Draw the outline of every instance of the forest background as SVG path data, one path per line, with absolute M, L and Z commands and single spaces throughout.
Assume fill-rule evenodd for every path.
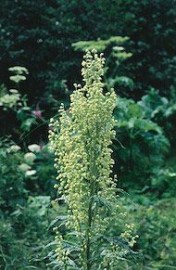
M 54 168 L 54 157 L 48 146 L 48 125 L 50 117 L 57 115 L 60 104 L 63 103 L 69 107 L 69 97 L 73 89 L 73 84 L 81 82 L 80 70 L 82 58 L 85 49 L 96 48 L 98 52 L 103 52 L 107 61 L 104 79 L 106 88 L 114 87 L 118 97 L 114 116 L 117 121 L 116 140 L 113 141 L 113 157 L 115 161 L 114 172 L 118 177 L 118 187 L 122 204 L 126 207 L 129 220 L 135 224 L 136 233 L 140 236 L 134 248 L 131 260 L 139 265 L 139 269 L 176 269 L 176 201 L 175 197 L 176 187 L 176 156 L 175 152 L 176 112 L 176 0 L 170 0 L 132 0 L 99 0 L 95 1 L 73 0 L 5 1 L 1 0 L 0 19 L 0 138 L 0 269 L 53 269 L 53 249 L 50 244 L 54 238 L 53 228 L 55 224 L 59 206 L 57 202 L 52 200 L 56 198 L 55 184 L 56 172 Z M 130 269 L 137 269 L 129 264 Z

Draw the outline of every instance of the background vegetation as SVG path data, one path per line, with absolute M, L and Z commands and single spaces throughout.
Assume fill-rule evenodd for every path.
M 99 0 L 95 1 L 73 0 L 43 0 L 35 1 L 27 0 L 1 1 L 0 18 L 0 105 L 0 217 L 0 269 L 14 270 L 35 269 L 54 269 L 54 257 L 52 245 L 54 221 L 60 210 L 57 202 L 51 202 L 56 196 L 54 189 L 55 179 L 54 158 L 48 147 L 48 123 L 50 117 L 56 115 L 61 102 L 68 106 L 69 96 L 73 89 L 73 83 L 81 82 L 80 65 L 85 48 L 95 48 L 106 56 L 105 80 L 106 88 L 114 87 L 118 97 L 114 115 L 117 120 L 117 135 L 113 145 L 115 163 L 114 172 L 119 176 L 118 188 L 124 189 L 119 199 L 128 212 L 128 219 L 136 224 L 136 233 L 140 236 L 134 248 L 132 256 L 127 263 L 127 269 L 176 269 L 176 216 L 173 210 L 176 205 L 176 156 L 175 152 L 176 112 L 176 19 L 176 0 L 144 0 L 140 1 L 130 0 Z

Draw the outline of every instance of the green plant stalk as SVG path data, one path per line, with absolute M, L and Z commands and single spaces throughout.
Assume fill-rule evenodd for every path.
M 108 93 L 104 94 L 103 89 L 102 77 L 104 73 L 104 59 L 101 54 L 99 57 L 95 51 L 86 53 L 85 59 L 82 64 L 82 72 L 84 84 L 83 87 L 75 85 L 76 89 L 71 96 L 71 102 L 69 111 L 66 111 L 63 105 L 60 110 L 61 115 L 58 121 L 51 120 L 50 142 L 56 154 L 55 165 L 58 171 L 59 189 L 69 210 L 65 225 L 65 233 L 58 232 L 56 254 L 60 269 L 66 264 L 69 269 L 74 269 L 73 265 L 82 270 L 104 269 L 110 265 L 115 266 L 119 256 L 118 252 L 119 248 L 115 249 L 113 247 L 115 245 L 112 235 L 112 224 L 117 228 L 116 222 L 119 211 L 118 204 L 116 198 L 116 190 L 112 173 L 112 167 L 114 163 L 111 156 L 112 151 L 110 146 L 115 135 L 114 127 L 115 121 L 112 115 L 116 102 L 116 96 L 112 88 Z M 106 239 L 103 237 L 106 233 Z M 112 252 L 112 260 L 110 255 Z

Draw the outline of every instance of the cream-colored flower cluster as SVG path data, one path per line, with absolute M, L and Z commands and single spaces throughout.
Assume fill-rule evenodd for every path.
M 58 120 L 51 120 L 50 141 L 56 155 L 55 164 L 58 171 L 58 190 L 64 199 L 67 206 L 69 214 L 66 225 L 69 230 L 76 232 L 79 244 L 81 245 L 80 252 L 81 256 L 79 269 L 89 269 L 89 263 L 94 244 L 92 239 L 98 235 L 106 232 L 115 217 L 116 209 L 117 209 L 114 179 L 111 178 L 113 164 L 113 160 L 111 156 L 111 148 L 112 140 L 115 136 L 114 128 L 115 122 L 112 115 L 116 100 L 115 93 L 113 89 L 110 92 L 104 93 L 102 80 L 104 61 L 103 55 L 98 55 L 95 51 L 89 52 L 89 50 L 86 54 L 82 63 L 82 73 L 84 86 L 75 85 L 75 90 L 71 96 L 70 110 L 65 110 L 63 104 L 58 112 L 62 115 Z M 59 251 L 63 245 L 59 244 L 57 251 L 59 260 L 61 260 L 61 254 L 64 254 L 64 260 L 67 253 Z M 62 237 L 58 237 L 60 242 Z

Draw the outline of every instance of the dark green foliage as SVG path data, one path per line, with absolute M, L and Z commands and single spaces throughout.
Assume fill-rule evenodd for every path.
M 122 185 L 128 189 L 136 184 L 136 188 L 145 189 L 157 188 L 157 193 L 164 191 L 162 187 L 153 185 L 153 178 L 158 171 L 164 166 L 165 157 L 168 152 L 169 147 L 169 143 L 163 132 L 161 128 L 157 123 L 153 121 L 148 118 L 144 109 L 141 105 L 140 102 L 136 103 L 132 100 L 123 98 L 118 98 L 117 102 L 117 106 L 115 112 L 115 117 L 117 121 L 117 139 L 114 145 L 116 155 L 117 169 L 117 174 L 120 170 L 119 178 L 121 179 Z
M 26 161 L 24 154 L 25 154 L 20 148 L 9 140 L 5 139 L 0 141 L 0 225 L 0 269 L 14 270 L 35 268 L 33 269 L 45 269 L 48 259 L 44 260 L 44 257 L 47 257 L 48 250 L 45 249 L 46 245 L 52 240 L 52 234 L 47 230 L 52 219 L 53 211 L 50 204 L 51 187 L 53 187 L 55 178 L 54 174 L 53 165 L 48 166 L 50 161 L 53 164 L 51 155 L 46 148 L 40 151 L 40 153 L 36 154 L 36 159 L 34 164 L 25 163 Z M 34 172 L 36 168 L 37 173 L 32 175 L 26 173 L 25 166 L 31 166 L 28 171 Z
M 166 97 L 159 95 L 159 91 L 155 90 L 156 89 L 151 89 L 148 93 L 148 94 L 143 96 L 141 101 L 139 102 L 145 112 L 147 118 L 153 120 L 159 124 L 163 129 L 172 146 L 175 146 L 175 135 L 174 137 L 175 129 L 176 111 L 176 94 L 173 88 L 171 94 L 170 100 Z
M 24 175 L 23 175 L 18 167 L 22 162 L 23 159 L 22 154 L 20 151 L 13 150 L 14 145 L 7 140 L 5 140 L 0 142 L 0 180 L 1 178 L 0 185 L 0 201 L 1 209 L 4 211 L 13 211 L 16 207 L 16 205 L 23 205 L 24 201 L 27 196 L 27 191 L 25 188 L 24 179 Z
M 172 199 L 162 200 L 151 204 L 150 198 L 148 198 L 148 205 L 139 206 L 135 205 L 133 209 L 133 215 L 135 218 L 138 229 L 138 234 L 140 235 L 137 248 L 141 251 L 141 259 L 143 267 L 142 269 L 156 270 L 175 269 L 176 261 L 176 224 L 175 222 L 176 218 L 175 211 L 172 210 L 176 207 L 176 202 L 174 198 Z
M 49 241 L 52 241 L 51 235 L 48 230 L 48 227 L 51 220 L 51 214 L 49 215 L 48 213 L 50 205 L 50 197 L 46 196 L 37 196 L 35 197 L 29 197 L 23 206 L 17 205 L 15 211 L 4 216 L 3 216 L 1 212 L 0 231 L 1 231 L 0 238 L 0 268 L 9 270 L 14 269 L 14 270 L 35 269 L 50 269 L 45 266 L 49 261 L 47 257 L 48 250 L 45 249 Z M 47 258 L 44 260 L 45 256 Z
M 118 98 L 115 113 L 115 117 L 117 121 L 117 139 L 114 144 L 117 173 L 119 173 L 120 184 L 127 189 L 132 188 L 140 189 L 142 193 L 148 191 L 149 191 L 160 197 L 174 195 L 176 191 L 176 173 L 175 175 L 176 168 L 174 164 L 175 156 L 173 148 L 172 148 L 175 144 L 173 136 L 175 128 L 170 119 L 175 118 L 175 105 L 172 100 L 170 103 L 167 98 L 160 96 L 157 91 L 151 90 L 147 95 L 143 96 L 142 100 L 136 102 L 132 99 Z
M 74 0 L 71 1 L 55 0 L 49 2 L 40 0 L 41 1 L 6 1 L 1 7 L 1 40 L 3 41 L 0 46 L 1 53 L 1 63 L 0 67 L 3 72 L 1 75 L 0 80 L 4 81 L 4 78 L 8 78 L 7 71 L 8 67 L 14 65 L 25 65 L 31 74 L 31 78 L 26 82 L 26 92 L 33 101 L 37 102 L 44 96 L 47 100 L 46 92 L 46 88 L 52 94 L 56 94 L 57 98 L 63 98 L 65 90 L 63 86 L 63 80 L 67 80 L 71 83 L 77 79 L 78 74 L 71 71 L 76 68 L 78 71 L 78 59 L 71 48 L 71 44 L 76 41 L 93 39 L 100 37 L 109 37 L 116 34 L 116 28 L 110 23 L 118 18 L 113 6 L 109 6 L 110 1 L 101 0 L 90 3 L 82 0 L 78 2 Z M 33 89 L 32 95 L 29 89 Z M 106 29 L 102 26 L 106 24 Z M 45 87 L 45 93 L 42 92 Z M 116 7 L 119 4 L 115 3 Z M 42 102 L 49 102 L 46 100 Z
M 176 24 L 175 20 L 176 12 L 175 8 L 176 2 L 175 0 L 167 0 L 169 1 L 161 0 L 149 0 L 135 1 L 130 0 L 126 1 L 121 1 L 121 14 L 123 17 L 123 22 L 122 33 L 124 33 L 130 37 L 131 43 L 130 49 L 134 56 L 129 61 L 127 68 L 135 82 L 138 93 L 134 93 L 134 96 L 141 96 L 148 87 L 151 86 L 160 90 L 160 93 L 170 97 L 170 92 L 171 86 L 175 86 L 176 59 L 175 56 L 176 51 L 175 47 L 176 31 Z
M 175 10 L 176 0 L 166 0 L 119 1 L 101 0 L 88 2 L 83 0 L 79 1 L 75 0 L 69 1 L 58 0 L 46 1 L 28 1 L 5 1 L 1 6 L 0 20 L 1 26 L 1 43 L 0 48 L 1 52 L 0 61 L 1 75 L 0 80 L 6 82 L 8 77 L 7 70 L 9 66 L 16 65 L 26 66 L 31 74 L 31 78 L 25 84 L 25 92 L 29 94 L 30 100 L 37 102 L 43 97 L 42 101 L 43 107 L 51 100 L 53 95 L 57 98 L 65 98 L 67 94 L 62 80 L 66 80 L 69 88 L 75 80 L 80 79 L 78 74 L 80 59 L 79 54 L 74 54 L 70 44 L 82 40 L 94 40 L 98 38 L 105 39 L 109 38 L 114 35 L 128 36 L 131 40 L 130 47 L 133 57 L 128 60 L 128 66 L 126 66 L 126 75 L 134 80 L 136 84 L 135 92 L 131 93 L 135 98 L 141 97 L 148 87 L 152 86 L 160 90 L 160 92 L 169 96 L 170 87 L 175 85 L 175 41 L 176 37 Z M 30 89 L 34 89 L 32 95 Z

